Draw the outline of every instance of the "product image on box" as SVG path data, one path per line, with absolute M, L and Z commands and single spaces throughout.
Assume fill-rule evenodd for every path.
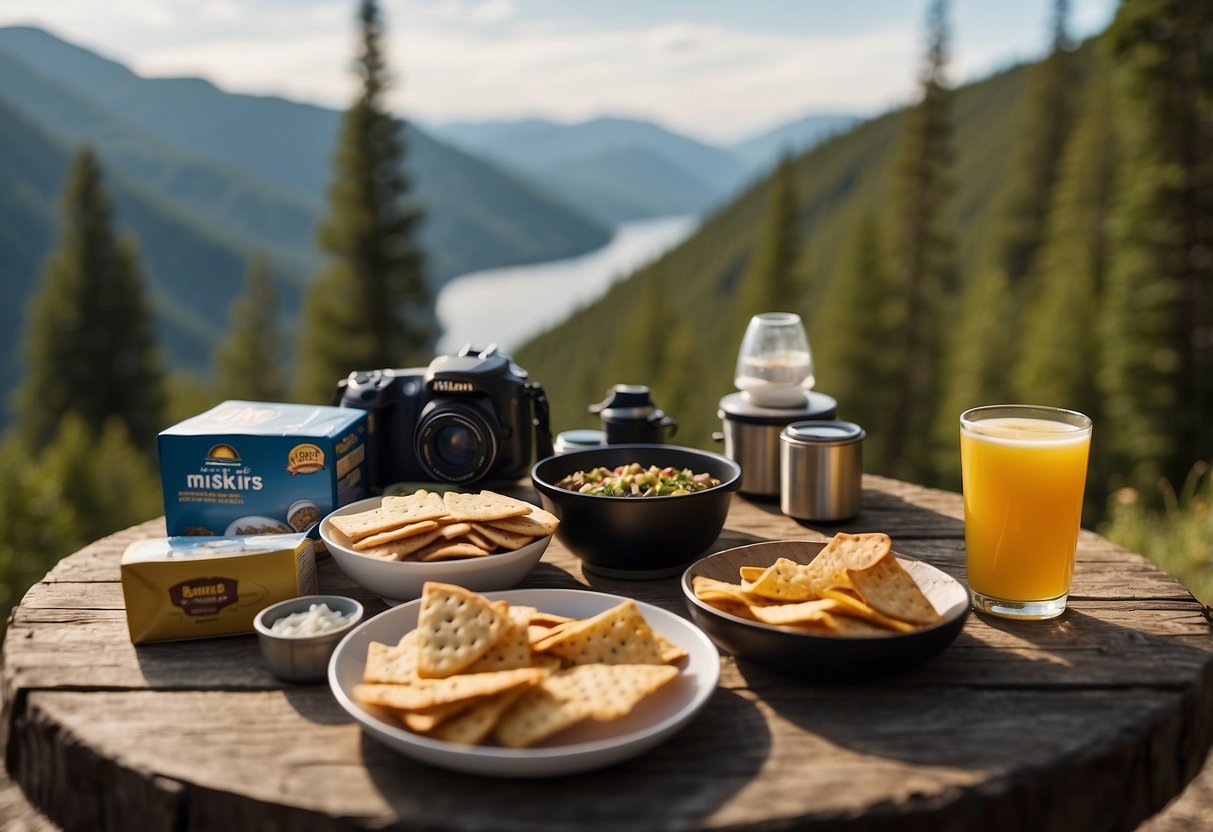
M 227 401 L 210 410 L 160 432 L 158 445 L 167 531 L 170 536 L 281 534 L 307 531 L 330 511 L 367 495 L 367 414 L 359 410 L 321 406 L 241 401 Z

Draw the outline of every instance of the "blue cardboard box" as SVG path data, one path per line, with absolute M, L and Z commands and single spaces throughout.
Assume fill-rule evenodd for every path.
M 278 534 L 305 531 L 334 509 L 367 496 L 367 414 L 359 409 L 232 400 L 162 431 L 157 440 L 168 536 Z

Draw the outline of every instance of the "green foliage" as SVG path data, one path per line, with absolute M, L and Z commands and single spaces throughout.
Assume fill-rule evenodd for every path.
M 1037 263 L 1042 283 L 1023 316 L 1025 324 L 1014 379 L 1015 399 L 1080 410 L 1099 424 L 1103 421 L 1093 370 L 1101 363 L 1101 350 L 1096 328 L 1097 312 L 1111 258 L 1109 216 L 1117 169 L 1117 144 L 1112 115 L 1114 105 L 1108 85 L 1108 71 L 1101 63 L 1091 74 L 1083 107 L 1066 150 L 1049 212 L 1047 232 Z
M 1012 290 L 1002 269 L 992 268 L 977 275 L 965 289 L 944 365 L 948 379 L 941 401 L 940 416 L 933 425 L 932 467 L 935 472 L 934 483 L 958 490 L 960 486 L 960 472 L 957 464 L 960 414 L 971 407 L 1008 401 L 1008 366 L 1011 359 L 1012 344 L 1008 313 L 1013 307 Z
M 785 156 L 770 177 L 766 209 L 760 239 L 748 263 L 739 308 L 738 325 L 743 328 L 754 314 L 771 311 L 797 311 L 798 292 L 794 279 L 799 253 L 799 226 L 798 203 L 795 191 L 793 160 Z
M 1213 459 L 1213 318 L 1213 191 L 1213 122 L 1207 116 L 1213 106 L 1213 78 L 1209 57 L 1213 52 L 1213 5 L 1175 0 L 1134 0 L 1122 5 L 1108 34 L 1117 107 L 1117 131 L 1123 152 L 1111 222 L 1114 242 L 1101 318 L 1104 358 L 1100 374 L 1114 468 L 1142 493 L 1150 493 L 1159 475 L 1180 482 L 1194 459 Z
M 951 95 L 944 82 L 948 43 L 946 1 L 934 0 L 929 11 L 929 47 L 922 83 L 922 100 L 907 115 L 900 143 L 894 199 L 894 272 L 890 291 L 895 311 L 889 321 L 888 344 L 901 360 L 893 401 L 894 418 L 889 422 L 885 441 L 886 467 L 897 476 L 918 481 L 929 476 L 931 469 L 929 436 L 942 386 L 943 340 L 951 315 L 948 307 L 954 273 L 952 231 L 946 219 L 947 202 L 953 197 Z
M 1076 94 L 1079 89 L 1079 66 L 1066 30 L 1066 6 L 1063 0 L 1056 6 L 1052 50 L 1046 58 L 1031 67 L 1024 118 L 1018 132 L 1012 163 L 1016 175 L 1008 178 L 1000 198 L 999 221 L 993 252 L 994 265 L 1004 273 L 1017 298 L 1034 295 L 1033 264 L 1044 235 L 1051 195 L 1074 119 Z
M 818 371 L 818 383 L 839 401 L 839 417 L 864 425 L 868 433 L 865 454 L 873 459 L 885 459 L 887 454 L 885 442 L 896 414 L 892 400 L 899 368 L 899 356 L 885 344 L 884 336 L 892 327 L 897 311 L 893 302 L 888 258 L 883 246 L 880 227 L 873 213 L 867 211 L 860 221 L 823 302 L 823 318 L 828 321 L 847 322 L 846 326 L 825 327 L 812 344 Z
M 268 258 L 260 253 L 251 261 L 247 277 L 248 287 L 245 294 L 232 302 L 229 311 L 230 329 L 225 341 L 217 349 L 214 361 L 217 387 L 221 397 L 256 401 L 282 401 L 286 395 L 285 354 L 285 339 L 280 320 L 280 295 L 273 282 L 273 274 Z
M 418 364 L 430 359 L 437 334 L 431 292 L 423 273 L 423 255 L 413 241 L 422 212 L 407 202 L 410 183 L 401 166 L 406 153 L 401 122 L 388 112 L 384 101 L 388 80 L 381 44 L 383 25 L 375 1 L 366 0 L 361 4 L 362 48 L 357 67 L 363 84 L 360 96 L 344 116 L 340 141 L 334 159 L 334 179 L 330 189 L 330 216 L 319 231 L 319 242 L 330 261 L 309 288 L 304 313 L 296 394 L 303 401 L 328 401 L 337 380 L 354 370 Z
M 63 228 L 57 247 L 47 264 L 38 293 L 33 299 L 25 342 L 29 371 L 15 398 L 22 434 L 35 448 L 46 445 L 64 414 L 76 412 L 97 432 L 109 417 L 117 417 L 127 426 L 137 446 L 150 450 L 161 423 L 163 403 L 162 372 L 133 237 L 117 239 L 112 228 L 110 200 L 102 182 L 100 166 L 90 148 L 84 147 L 77 155 L 63 201 Z
M 0 620 L 4 620 L 28 587 L 41 578 L 57 561 L 95 539 L 162 514 L 160 487 L 154 467 L 132 442 L 121 420 L 110 418 L 97 433 L 78 414 L 68 413 L 60 420 L 56 434 L 40 453 L 32 454 L 22 440 L 11 434 L 0 446 L 0 542 Z
M 1186 585 L 1203 604 L 1213 607 L 1213 480 L 1208 465 L 1202 462 L 1193 467 L 1178 493 L 1165 483 L 1153 499 L 1143 499 L 1136 490 L 1126 487 L 1115 492 L 1109 502 L 1109 519 L 1099 530 L 1110 540 L 1133 551 L 1143 554 Z M 1162 508 L 1153 508 L 1161 501 Z

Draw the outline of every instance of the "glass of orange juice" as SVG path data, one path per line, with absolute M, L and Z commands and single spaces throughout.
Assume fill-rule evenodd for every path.
M 1092 429 L 1091 419 L 1079 412 L 1049 407 L 1025 405 L 998 405 L 970 409 L 961 415 L 961 455 L 968 579 L 974 610 L 1014 619 L 1048 619 L 1065 611 L 1073 573 Z

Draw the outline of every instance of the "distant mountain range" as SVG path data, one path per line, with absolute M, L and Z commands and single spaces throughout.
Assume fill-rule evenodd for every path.
M 305 289 L 320 260 L 313 234 L 325 212 L 332 157 L 341 119 L 340 111 L 271 97 L 230 94 L 198 78 L 148 79 L 115 62 L 32 27 L 0 27 L 0 280 L 6 302 L 0 305 L 0 396 L 19 379 L 22 313 L 58 233 L 58 201 L 75 148 L 87 141 L 98 151 L 116 208 L 117 226 L 135 233 L 158 315 L 160 337 L 171 366 L 206 371 L 214 345 L 226 330 L 228 305 L 242 291 L 246 266 L 255 250 L 270 254 L 283 292 L 284 316 L 293 323 Z M 540 121 L 424 126 L 409 124 L 407 167 L 427 216 L 421 235 L 435 283 L 473 270 L 573 256 L 603 245 L 620 221 L 672 214 L 702 214 L 722 204 L 771 165 L 788 142 L 813 143 L 844 122 L 823 127 L 812 118 L 730 147 L 714 147 L 641 120 L 603 118 L 572 126 Z
M 609 223 L 670 214 L 702 214 L 733 198 L 741 188 L 763 175 L 785 153 L 800 154 L 832 135 L 854 126 L 859 119 L 842 115 L 812 115 L 725 147 L 714 146 L 673 132 L 650 122 L 608 116 L 570 125 L 541 119 L 433 124 L 426 128 L 442 139 L 501 165 L 570 203 L 581 206 Z

